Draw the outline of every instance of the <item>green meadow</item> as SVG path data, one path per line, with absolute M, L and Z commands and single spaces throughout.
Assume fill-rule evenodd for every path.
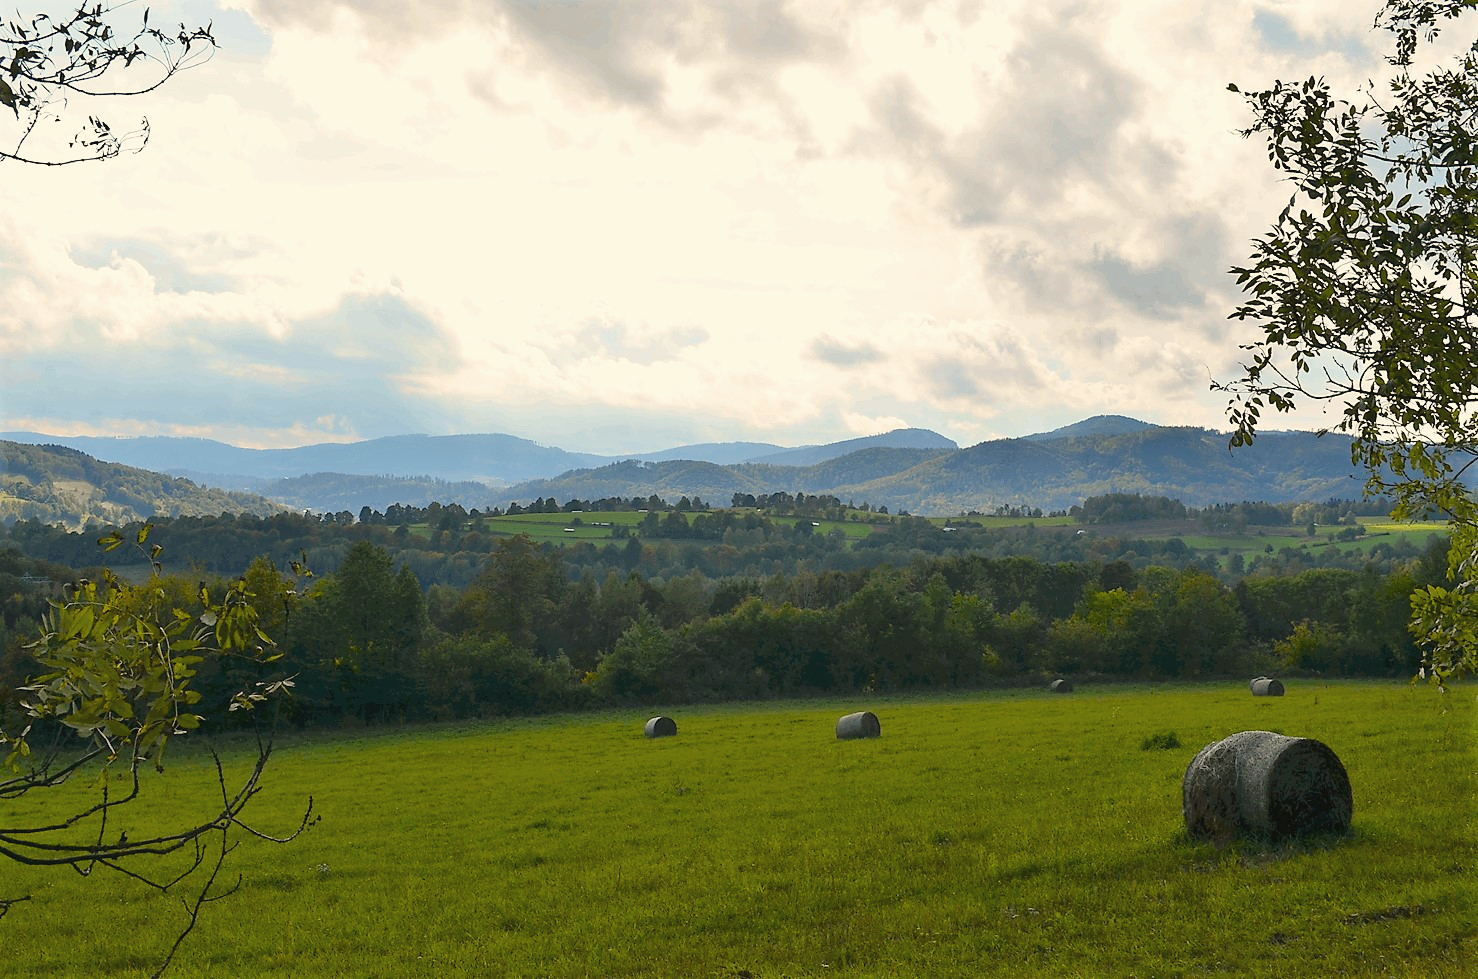
M 1072 533 L 1076 527 L 1096 536 L 1142 536 L 1154 539 L 1178 537 L 1197 550 L 1239 553 L 1247 557 L 1288 546 L 1317 551 L 1328 549 L 1365 552 L 1380 542 L 1394 546 L 1404 543 L 1424 550 L 1434 537 L 1446 534 L 1446 524 L 1431 522 L 1394 522 L 1387 518 L 1359 517 L 1362 536 L 1349 541 L 1337 539 L 1345 526 L 1320 526 L 1311 538 L 1302 526 L 1254 527 L 1243 533 L 1209 533 L 1197 520 L 1140 522 L 1085 526 L 1077 524 L 1072 517 L 1039 517 L 972 516 L 929 519 L 936 526 L 980 527 L 996 530 L 1030 525 L 1048 532 Z M 525 513 L 487 518 L 487 529 L 499 536 L 524 534 L 541 543 L 610 540 L 619 525 L 635 536 L 646 511 L 593 511 L 578 513 Z M 874 514 L 857 512 L 848 520 L 815 519 L 816 534 L 828 534 L 838 530 L 852 542 L 872 535 Z M 774 525 L 788 528 L 803 517 L 769 516 Z M 412 533 L 421 538 L 430 537 L 431 530 L 421 523 L 412 527 Z
M 646 740 L 642 723 L 658 709 L 441 727 L 293 735 L 280 741 L 265 787 L 247 814 L 265 832 L 289 829 L 310 794 L 323 821 L 290 846 L 244 842 L 234 861 L 245 877 L 237 894 L 208 908 L 171 974 L 183 977 L 833 977 L 837 976 L 1456 977 L 1475 975 L 1475 692 L 1391 683 L 1289 681 L 1285 698 L 1252 698 L 1244 683 L 1091 687 L 1064 696 L 1029 690 L 661 709 L 678 721 L 677 737 Z M 1247 840 L 1222 848 L 1185 839 L 1180 809 L 1181 775 L 1198 748 L 1248 728 L 1321 739 L 1339 755 L 1351 776 L 1356 810 L 1350 835 L 1275 845 Z M 177 897 L 150 894 L 120 877 L 37 873 L 4 866 L 3 894 L 33 893 L 0 924 L 0 976 L 145 976 L 167 949 L 184 916 Z M 208 804 L 209 762 L 196 748 L 150 785 L 158 815 Z M 835 719 L 854 709 L 873 709 L 883 726 L 878 740 L 836 741 Z M 228 762 L 244 765 L 246 746 L 226 744 Z M 9 807 L 4 822 L 27 818 L 24 806 Z

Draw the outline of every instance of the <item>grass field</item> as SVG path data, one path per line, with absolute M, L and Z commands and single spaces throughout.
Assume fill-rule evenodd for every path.
M 1290 681 L 1285 698 L 1251 698 L 1245 684 L 1085 688 L 1067 697 L 1034 691 L 673 709 L 678 737 L 647 741 L 641 729 L 651 710 L 455 727 L 292 738 L 282 743 L 254 816 L 264 829 L 287 828 L 310 792 L 324 821 L 290 847 L 245 844 L 236 865 L 247 874 L 240 893 L 209 909 L 173 974 L 187 977 L 616 976 L 622 977 L 1043 976 L 1193 977 L 1468 976 L 1475 974 L 1475 691 L 1374 683 Z M 1320 738 L 1342 758 L 1355 788 L 1352 834 L 1282 846 L 1243 842 L 1224 849 L 1183 839 L 1180 777 L 1201 745 L 1247 728 Z M 182 916 L 177 900 L 149 895 L 123 880 L 21 872 L 5 866 L 4 891 L 35 893 L 0 923 L 0 976 L 143 976 L 167 947 Z M 164 808 L 188 807 L 203 759 L 179 757 L 159 784 Z M 837 716 L 864 707 L 879 714 L 882 738 L 839 743 L 832 734 Z M 1141 739 L 1173 731 L 1182 747 L 1142 751 Z
M 1076 527 L 1096 536 L 1120 536 L 1162 539 L 1179 536 L 1187 545 L 1202 551 L 1242 554 L 1245 558 L 1287 546 L 1318 551 L 1325 548 L 1365 552 L 1378 543 L 1396 544 L 1406 541 L 1422 551 L 1435 535 L 1447 533 L 1445 523 L 1398 523 L 1382 518 L 1359 517 L 1365 535 L 1351 542 L 1334 539 L 1345 527 L 1323 526 L 1310 538 L 1303 527 L 1251 527 L 1244 534 L 1209 534 L 1198 520 L 1137 522 L 1081 527 L 1070 517 L 1037 518 L 978 516 L 930 519 L 936 525 L 971 523 L 991 530 L 1032 525 L 1044 530 L 1071 533 Z M 639 511 L 595 512 L 576 514 L 521 514 L 488 519 L 487 527 L 497 535 L 526 534 L 539 542 L 599 541 L 611 539 L 615 525 L 625 526 L 632 532 L 647 514 Z M 818 520 L 815 533 L 826 534 L 838 529 L 852 542 L 871 535 L 870 514 L 858 514 L 864 519 L 843 521 Z M 775 524 L 788 527 L 800 517 L 770 517 Z M 417 524 L 411 531 L 421 537 L 430 536 L 426 526 Z M 573 517 L 579 517 L 582 525 L 570 528 Z
M 624 525 L 633 532 L 646 516 L 646 511 L 592 511 L 579 513 L 528 513 L 490 518 L 486 524 L 494 533 L 511 535 L 524 534 L 541 541 L 596 540 L 611 538 L 613 526 Z M 1075 525 L 1071 517 L 1044 517 L 1040 518 L 974 516 L 930 519 L 937 526 L 966 523 L 992 529 L 1031 525 L 1059 529 Z M 841 520 L 815 519 L 815 533 L 826 534 L 838 529 L 850 540 L 862 539 L 872 533 L 871 519 L 887 522 L 887 518 L 855 510 L 855 519 Z M 811 518 L 766 515 L 776 526 L 790 527 L 798 520 Z M 423 536 L 429 533 L 423 525 L 415 525 L 412 530 Z M 580 517 L 581 525 L 566 531 L 575 517 Z M 688 514 L 690 520 L 698 514 Z

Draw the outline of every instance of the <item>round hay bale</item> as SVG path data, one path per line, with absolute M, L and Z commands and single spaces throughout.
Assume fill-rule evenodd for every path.
M 868 711 L 860 711 L 843 716 L 836 723 L 836 738 L 841 739 L 876 738 L 880 736 L 880 723 L 876 715 Z
M 656 716 L 647 721 L 645 727 L 646 737 L 651 738 L 675 736 L 677 732 L 677 726 L 672 718 L 665 716 Z
M 1349 828 L 1354 806 L 1348 775 L 1335 753 L 1319 740 L 1288 737 L 1265 731 L 1240 732 L 1203 748 L 1188 766 L 1183 781 L 1183 812 L 1188 832 L 1193 838 L 1223 840 L 1242 832 L 1277 839 L 1313 832 L 1346 832 Z
M 1049 686 L 1050 691 L 1057 693 L 1070 693 L 1073 689 L 1071 682 L 1063 678 L 1053 679 Z
M 1194 757 L 1183 777 L 1183 814 L 1188 834 L 1195 839 L 1224 840 L 1236 835 L 1240 828 L 1236 784 L 1236 757 L 1234 739 L 1241 735 L 1234 735 L 1230 738 L 1206 746 Z
M 1272 678 L 1260 677 L 1251 681 L 1251 691 L 1254 696 L 1283 696 L 1285 691 L 1282 682 Z
M 1254 678 L 1250 681 L 1249 686 L 1250 690 L 1255 694 L 1257 693 L 1257 686 L 1259 682 L 1267 679 L 1266 677 L 1261 676 Z

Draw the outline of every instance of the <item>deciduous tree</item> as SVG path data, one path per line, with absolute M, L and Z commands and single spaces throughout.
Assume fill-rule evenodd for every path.
M 1353 437 L 1353 456 L 1369 473 L 1368 490 L 1392 496 L 1398 516 L 1417 516 L 1438 510 L 1452 522 L 1450 587 L 1432 586 L 1414 595 L 1413 627 L 1425 643 L 1426 669 L 1440 679 L 1478 665 L 1478 510 L 1468 480 L 1478 449 L 1478 240 L 1478 43 L 1466 43 L 1449 59 L 1435 54 L 1439 33 L 1458 26 L 1471 30 L 1476 0 L 1388 0 L 1375 22 L 1390 37 L 1390 82 L 1341 98 L 1318 77 L 1245 94 L 1253 120 L 1243 135 L 1265 137 L 1269 161 L 1292 184 L 1288 204 L 1254 247 L 1249 264 L 1232 269 L 1245 295 L 1232 317 L 1254 324 L 1262 335 L 1242 348 L 1249 354 L 1240 376 L 1217 387 L 1228 393 L 1233 447 L 1251 443 L 1267 411 L 1287 412 L 1307 402 L 1327 402 L 1337 419 L 1330 428 Z
M 313 820 L 311 798 L 301 824 L 285 836 L 271 837 L 244 821 L 244 812 L 257 793 L 272 750 L 270 727 L 259 730 L 255 760 L 246 776 L 232 785 L 218 756 L 214 765 L 220 800 L 204 811 L 180 812 L 171 826 L 133 815 L 148 793 L 149 774 L 163 772 L 168 747 L 206 720 L 195 710 L 202 699 L 195 682 L 201 667 L 235 659 L 266 666 L 275 656 L 270 639 L 261 632 L 245 581 L 237 580 L 216 593 L 202 588 L 193 613 L 173 604 L 157 580 L 134 587 L 108 573 L 102 582 L 82 581 L 53 607 L 29 651 L 43 671 L 20 690 L 24 727 L 0 733 L 0 748 L 8 751 L 0 781 L 0 804 L 42 801 L 44 815 L 13 823 L 10 811 L 0 816 L 0 858 L 31 866 L 69 868 L 87 876 L 99 869 L 116 872 L 163 892 L 184 891 L 185 922 L 155 976 L 163 972 L 207 903 L 235 889 L 220 878 L 227 857 L 243 834 L 285 843 Z M 275 703 L 292 684 L 278 677 L 241 688 L 230 698 L 228 710 L 258 714 Z M 96 788 L 80 802 L 67 783 L 90 781 Z M 0 896 L 0 918 L 28 896 Z M 136 545 L 144 547 L 148 525 L 137 532 Z M 169 856 L 180 852 L 187 858 L 182 870 Z M 102 540 L 115 547 L 122 539 L 115 533 Z

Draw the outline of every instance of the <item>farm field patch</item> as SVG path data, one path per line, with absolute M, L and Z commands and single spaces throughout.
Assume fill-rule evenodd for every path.
M 261 830 L 287 829 L 310 793 L 324 821 L 290 847 L 243 844 L 241 892 L 209 908 L 172 974 L 194 976 L 1024 976 L 1469 976 L 1478 921 L 1473 909 L 1475 692 L 1390 683 L 1289 680 L 1284 698 L 1251 698 L 1245 682 L 1147 687 L 1080 684 L 1071 696 L 1028 690 L 636 710 L 444 727 L 287 737 L 280 745 L 263 794 L 248 812 Z M 1274 846 L 1246 841 L 1222 848 L 1185 840 L 1180 809 L 1180 779 L 1196 750 L 1235 731 L 1261 729 L 1324 740 L 1346 765 L 1355 792 L 1352 834 Z M 109 878 L 6 870 L 5 891 L 35 894 L 0 923 L 0 975 L 143 976 L 159 961 L 180 919 L 179 901 Z M 204 803 L 204 756 L 181 753 L 158 786 L 164 811 Z M 877 740 L 837 741 L 836 718 L 859 708 L 876 712 L 883 732 Z M 677 737 L 647 740 L 642 722 L 659 711 L 676 719 Z

